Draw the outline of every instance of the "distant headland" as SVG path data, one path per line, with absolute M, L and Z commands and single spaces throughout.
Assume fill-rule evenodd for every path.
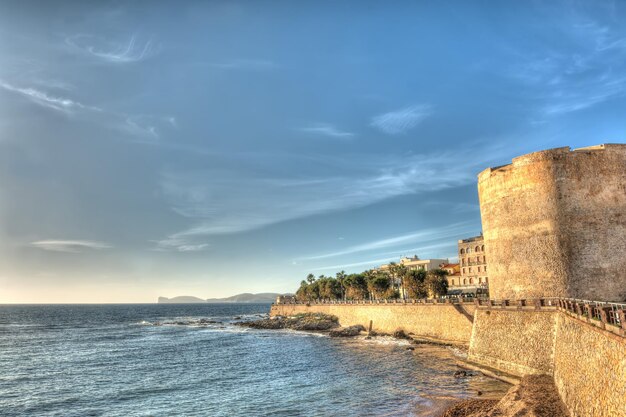
M 214 298 L 204 299 L 192 296 L 179 296 L 171 298 L 163 297 L 158 297 L 157 303 L 161 304 L 202 303 L 271 303 L 275 301 L 278 296 L 284 295 L 285 294 L 273 293 L 244 293 L 224 298 Z

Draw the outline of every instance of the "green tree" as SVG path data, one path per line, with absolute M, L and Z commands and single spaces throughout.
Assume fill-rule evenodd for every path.
M 342 298 L 342 292 L 341 285 L 337 279 L 329 277 L 325 277 L 317 280 L 319 287 L 319 294 L 321 298 L 334 300 Z
M 308 300 L 317 300 L 321 298 L 320 284 L 320 280 L 317 280 L 307 286 L 307 296 Z
M 381 273 L 379 273 L 372 276 L 372 278 L 368 282 L 368 288 L 373 298 L 378 299 L 384 298 L 390 288 L 392 288 L 391 282 L 389 277 Z
M 301 302 L 309 301 L 308 294 L 308 288 L 309 284 L 306 282 L 308 281 L 302 280 L 299 289 L 297 290 L 295 294 L 296 300 L 300 301 Z
M 427 290 L 432 297 L 438 297 L 443 296 L 447 294 L 448 287 L 447 276 L 447 271 L 440 269 L 435 269 L 428 272 L 425 282 Z
M 314 275 L 310 273 L 310 274 L 307 275 L 306 280 L 308 284 L 312 284 L 316 279 Z
M 425 298 L 428 296 L 428 290 L 426 287 L 425 283 L 427 275 L 426 271 L 422 269 L 416 270 L 409 270 L 404 279 L 404 283 L 408 297 L 416 299 Z
M 368 298 L 369 292 L 368 292 L 366 276 L 363 272 L 360 274 L 351 274 L 346 277 L 344 281 L 345 291 L 345 298 L 352 300 L 362 300 Z

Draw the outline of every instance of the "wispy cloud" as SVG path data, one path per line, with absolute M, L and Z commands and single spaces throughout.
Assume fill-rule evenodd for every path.
M 334 126 L 329 124 L 320 123 L 305 127 L 297 128 L 298 131 L 315 135 L 320 135 L 334 138 L 343 139 L 348 139 L 354 137 L 355 135 L 354 133 L 340 130 Z
M 285 156 L 285 160 L 277 158 L 267 161 L 266 174 L 260 176 L 258 169 L 259 160 L 251 161 L 252 169 L 240 161 L 236 164 L 237 170 L 221 169 L 187 172 L 165 172 L 160 183 L 163 195 L 169 202 L 173 211 L 189 219 L 192 225 L 188 228 L 165 237 L 164 242 L 174 239 L 180 244 L 196 244 L 211 235 L 230 234 L 245 232 L 281 222 L 336 211 L 358 208 L 398 196 L 439 190 L 474 182 L 476 173 L 488 165 L 489 158 L 497 159 L 502 152 L 496 146 L 487 151 L 483 147 L 479 152 L 462 155 L 441 153 L 417 155 L 401 155 L 390 157 L 356 155 L 351 162 L 339 157 L 335 162 L 330 156 L 321 162 L 305 160 L 293 155 Z M 282 175 L 278 170 L 287 163 L 299 166 L 298 177 Z M 313 170 L 309 170 L 309 165 L 315 165 Z
M 71 98 L 56 96 L 44 90 L 30 87 L 20 87 L 0 79 L 0 88 L 23 97 L 35 104 L 45 108 L 73 116 L 79 116 L 96 123 L 139 137 L 154 139 L 159 137 L 159 131 L 165 128 L 177 128 L 177 120 L 171 116 L 162 117 L 147 115 L 134 115 L 105 110 L 99 107 L 85 104 Z
M 8 91 L 21 95 L 34 103 L 44 107 L 48 108 L 68 114 L 83 110 L 87 110 L 101 112 L 99 108 L 85 105 L 77 101 L 68 98 L 55 96 L 40 90 L 28 87 L 18 87 L 1 80 L 0 81 L 0 87 Z
M 443 227 L 421 230 L 397 236 L 390 237 L 345 248 L 341 250 L 323 254 L 305 257 L 298 259 L 304 261 L 317 260 L 331 258 L 346 255 L 351 255 L 356 253 L 373 251 L 419 242 L 423 243 L 425 242 L 459 236 L 470 231 L 472 226 L 471 222 L 462 222 Z M 416 249 L 425 249 L 419 248 L 404 249 L 400 252 L 409 251 Z M 398 253 L 397 250 L 391 253 Z
M 415 105 L 394 111 L 386 113 L 373 117 L 370 125 L 389 135 L 394 135 L 401 134 L 415 127 L 428 117 L 433 114 L 432 106 L 427 104 L 423 104 L 419 105 Z
M 210 63 L 209 66 L 216 68 L 227 70 L 242 70 L 263 71 L 270 70 L 278 68 L 278 66 L 275 62 L 270 60 L 256 59 L 237 59 L 228 61 Z
M 152 241 L 152 243 L 156 243 L 156 246 L 154 250 L 158 251 L 167 252 L 196 252 L 206 250 L 211 246 L 207 243 L 198 243 L 192 244 L 188 243 L 183 239 L 175 237 L 170 238 L 157 241 Z
M 83 252 L 86 250 L 98 250 L 107 249 L 113 247 L 108 244 L 102 242 L 86 240 L 41 240 L 39 241 L 31 242 L 31 245 L 38 248 L 49 251 L 73 253 L 78 253 Z
M 145 136 L 153 138 L 158 138 L 159 136 L 157 125 L 162 121 L 158 118 L 143 115 L 141 116 L 127 116 L 123 118 L 120 127 L 124 130 L 133 135 L 140 136 Z
M 144 41 L 138 40 L 136 35 L 131 36 L 129 40 L 124 42 L 117 42 L 91 35 L 76 35 L 65 39 L 66 43 L 75 49 L 94 57 L 107 62 L 120 64 L 125 63 L 130 63 L 142 61 L 156 54 L 158 50 L 151 39 Z
M 512 55 L 510 75 L 526 84 L 529 88 L 528 95 L 533 99 L 539 101 L 540 116 L 549 117 L 583 110 L 604 102 L 615 97 L 626 95 L 626 64 L 622 58 L 626 50 L 626 34 L 622 28 L 613 28 L 591 21 L 574 18 L 574 20 L 566 19 L 562 32 L 568 42 L 560 40 L 558 46 L 548 45 L 528 51 L 522 50 L 509 51 Z
M 418 253 L 424 259 L 431 259 L 436 258 L 453 260 L 457 258 L 456 251 L 456 241 L 449 238 L 459 236 L 457 233 L 451 235 L 443 233 L 435 239 L 444 241 L 440 243 L 427 244 L 406 248 L 406 247 L 392 251 L 374 254 L 379 258 L 371 260 L 338 264 L 334 265 L 318 267 L 310 269 L 312 271 L 318 271 L 331 270 L 336 271 L 361 266 L 368 266 L 373 267 L 393 261 L 398 261 L 401 256 L 410 256 Z M 466 233 L 471 232 L 468 230 L 461 230 L 460 233 Z M 303 263 L 298 260 L 294 261 L 299 265 Z M 445 249 L 449 255 L 442 253 Z M 306 260 L 311 258 L 302 258 Z
M 338 271 L 351 268 L 364 266 L 367 267 L 375 267 L 398 259 L 395 257 L 388 257 L 386 258 L 382 258 L 370 260 L 351 263 L 346 263 L 314 268 L 310 269 L 310 271 L 324 271 L 329 270 L 334 271 Z

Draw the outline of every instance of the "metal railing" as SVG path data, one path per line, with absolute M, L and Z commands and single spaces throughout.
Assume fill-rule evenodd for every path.
M 538 299 L 519 299 L 515 300 L 505 299 L 501 300 L 493 299 L 476 299 L 476 306 L 495 307 L 506 308 L 510 307 L 517 308 L 532 307 L 536 309 L 539 309 L 543 307 L 552 307 L 554 308 L 558 307 L 558 298 L 542 298 Z
M 470 303 L 474 303 L 475 297 L 455 297 L 453 298 L 438 298 L 434 299 L 430 298 L 418 299 L 375 299 L 353 300 L 345 300 L 319 299 L 307 301 L 300 301 L 294 300 L 281 302 L 279 305 L 358 305 L 385 304 L 427 304 L 431 305 L 436 304 L 447 304 Z
M 626 331 L 626 304 L 622 303 L 606 302 L 587 300 L 565 298 L 559 300 L 559 308 L 576 314 L 591 321 L 596 321 L 602 326 L 608 324 L 615 326 Z

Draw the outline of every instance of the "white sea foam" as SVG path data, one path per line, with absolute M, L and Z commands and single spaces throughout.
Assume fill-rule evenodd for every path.
M 368 339 L 367 336 L 358 336 L 354 339 L 361 341 L 365 343 L 369 343 L 385 345 L 409 346 L 411 344 L 409 340 L 401 339 L 397 339 L 391 336 L 375 336 Z

